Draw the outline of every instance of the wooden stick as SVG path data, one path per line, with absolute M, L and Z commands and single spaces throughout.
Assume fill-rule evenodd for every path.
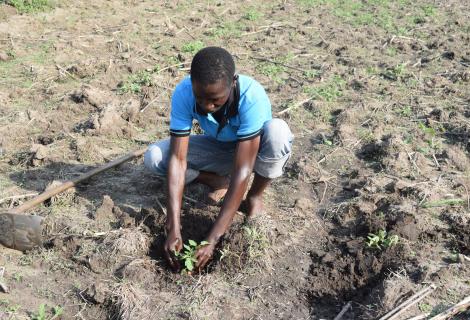
M 60 185 L 44 192 L 34 198 L 15 208 L 8 211 L 11 213 L 16 214 L 21 213 L 41 203 L 55 195 L 64 191 L 88 179 L 97 174 L 119 165 L 136 157 L 143 155 L 148 148 L 144 148 L 139 150 L 129 153 L 102 166 L 101 166 L 81 175 L 75 179 L 66 181 Z
M 303 104 L 308 102 L 313 99 L 312 98 L 312 97 L 306 99 L 296 103 L 293 105 L 283 110 L 279 111 L 276 115 L 281 115 L 291 110 L 303 105 Z
M 410 320 L 423 320 L 427 318 L 430 314 L 431 313 L 425 313 L 427 314 L 423 314 L 407 319 Z
M 39 194 L 37 193 L 30 193 L 28 194 L 18 195 L 6 197 L 2 199 L 0 199 L 0 204 L 6 201 L 10 200 L 14 200 L 21 199 L 29 197 L 36 196 Z
M 396 319 L 398 315 L 402 313 L 410 307 L 420 301 L 429 294 L 436 288 L 434 284 L 431 284 L 431 285 L 421 290 L 413 295 L 401 304 L 395 308 L 379 319 L 380 320 L 389 320 Z
M 459 313 L 467 310 L 470 306 L 470 296 L 468 296 L 455 305 L 443 312 L 431 318 L 430 320 L 442 320 L 451 319 L 451 317 Z
M 352 304 L 350 300 L 342 309 L 338 315 L 333 319 L 336 320 L 341 320 L 346 312 L 350 309 Z

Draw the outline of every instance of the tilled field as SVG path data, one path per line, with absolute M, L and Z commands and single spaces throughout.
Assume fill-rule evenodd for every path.
M 246 224 L 240 212 L 219 248 L 216 257 L 202 274 L 175 274 L 170 271 L 162 256 L 166 200 L 164 182 L 145 172 L 141 159 L 126 163 L 44 203 L 30 212 L 45 217 L 45 247 L 22 253 L 1 247 L 0 266 L 4 268 L 3 280 L 11 292 L 0 294 L 0 319 L 333 319 L 350 300 L 351 306 L 342 319 L 378 319 L 413 294 L 432 284 L 437 289 L 398 318 L 402 320 L 420 314 L 436 315 L 470 294 L 470 11 L 465 1 L 354 0 L 212 1 L 107 1 L 16 2 L 0 0 L 0 209 L 8 210 L 58 182 L 73 178 L 94 167 L 167 136 L 170 97 L 174 86 L 187 74 L 192 55 L 205 45 L 223 46 L 234 55 L 239 73 L 250 75 L 265 85 L 276 116 L 286 120 L 295 134 L 294 152 L 283 177 L 275 181 L 266 194 L 267 213 Z M 206 204 L 206 188 L 191 184 L 185 192 L 182 217 L 184 239 L 202 240 L 220 208 Z

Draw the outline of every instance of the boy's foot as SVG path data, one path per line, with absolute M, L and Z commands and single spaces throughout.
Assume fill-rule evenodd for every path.
M 209 187 L 213 190 L 209 192 L 207 196 L 209 204 L 214 205 L 215 205 L 219 204 L 224 197 L 227 191 L 229 186 L 230 180 L 227 176 L 218 176 L 214 175 L 213 179 L 208 183 Z
M 263 213 L 264 211 L 264 205 L 262 197 L 249 197 L 244 200 L 239 208 L 247 215 L 247 219 L 251 219 Z

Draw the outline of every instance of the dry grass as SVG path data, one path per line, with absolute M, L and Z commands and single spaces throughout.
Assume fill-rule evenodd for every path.
M 145 255 L 148 253 L 151 241 L 150 237 L 138 228 L 131 228 L 127 229 L 123 229 L 116 232 L 112 232 L 107 235 L 103 242 L 103 246 L 105 247 L 105 251 L 110 253 L 110 256 L 127 256 L 136 257 Z
M 135 287 L 129 283 L 121 283 L 116 286 L 112 293 L 113 303 L 116 309 L 116 318 L 124 320 L 136 319 L 140 319 L 144 320 L 153 318 L 153 311 L 147 308 L 151 305 L 150 301 L 150 297 L 144 293 L 140 289 Z

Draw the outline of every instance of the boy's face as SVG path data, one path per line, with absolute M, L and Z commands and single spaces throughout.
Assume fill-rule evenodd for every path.
M 230 95 L 232 87 L 234 86 L 234 81 L 228 86 L 225 79 L 221 79 L 216 82 L 205 86 L 204 86 L 195 81 L 192 82 L 193 93 L 199 106 L 200 106 L 205 113 L 213 113 L 221 109 L 228 99 Z

